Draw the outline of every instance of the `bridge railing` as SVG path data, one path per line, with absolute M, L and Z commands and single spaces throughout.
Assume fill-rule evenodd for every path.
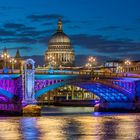
M 18 69 L 13 70 L 9 69 L 6 71 L 5 71 L 2 69 L 0 69 L 0 74 L 20 74 L 22 72 L 20 71 L 22 70 Z
M 128 77 L 128 74 L 126 73 L 113 73 L 103 72 L 99 72 L 85 71 L 68 71 L 64 70 L 66 71 L 62 70 L 55 70 L 51 71 L 45 70 L 36 70 L 36 74 L 57 74 L 61 75 L 59 74 L 68 75 L 85 75 L 94 76 L 98 76 L 113 77 Z
M 42 69 L 44 70 L 37 70 L 36 68 L 35 73 L 38 74 L 46 74 L 50 75 L 54 74 L 59 75 L 82 75 L 93 76 L 97 76 L 102 77 L 100 76 L 109 77 L 129 77 L 140 78 L 140 74 L 124 73 L 117 73 L 101 72 L 96 72 L 88 70 L 89 71 L 84 70 L 80 71 L 76 70 L 78 71 L 70 70 L 48 70 Z M 0 69 L 0 74 L 21 74 L 21 70 L 19 69 L 15 69 L 13 70 L 9 69 L 8 72 L 4 72 L 4 70 L 2 69 Z

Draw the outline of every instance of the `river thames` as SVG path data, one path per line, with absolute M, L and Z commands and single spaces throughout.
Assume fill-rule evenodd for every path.
M 0 117 L 0 123 L 1 127 L 0 132 L 0 140 L 19 140 L 23 139 L 28 140 L 109 140 L 136 140 L 140 139 L 140 114 L 132 113 L 133 114 L 117 113 L 104 113 L 94 112 L 94 108 L 88 107 L 55 107 L 51 106 L 53 107 L 47 107 L 43 108 L 42 112 L 42 116 L 38 117 Z

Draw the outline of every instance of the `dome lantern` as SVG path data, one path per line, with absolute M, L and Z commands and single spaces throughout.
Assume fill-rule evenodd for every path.
M 62 28 L 62 21 L 60 16 L 58 22 L 58 27 L 57 32 L 62 32 L 63 31 Z

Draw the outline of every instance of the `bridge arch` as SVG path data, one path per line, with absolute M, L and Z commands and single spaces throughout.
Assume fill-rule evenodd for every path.
M 98 82 L 82 82 L 76 83 L 72 81 L 73 82 L 64 81 L 63 82 L 59 82 L 48 86 L 40 90 L 35 93 L 35 98 L 38 99 L 36 98 L 40 97 L 48 92 L 58 88 L 61 87 L 65 86 L 66 85 L 74 85 L 81 88 L 98 96 L 102 101 L 107 102 L 126 102 L 130 101 L 129 95 L 126 95 L 128 94 L 123 92 L 116 90 L 118 89 L 113 88 Z
M 0 89 L 0 96 L 5 97 L 9 100 L 12 100 L 14 96 L 13 93 L 10 92 L 1 88 Z

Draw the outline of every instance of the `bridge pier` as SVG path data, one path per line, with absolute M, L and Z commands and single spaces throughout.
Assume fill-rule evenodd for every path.
M 140 81 L 136 81 L 135 84 L 135 105 L 137 110 L 140 110 Z
M 24 106 L 32 104 L 36 104 L 36 100 L 34 94 L 35 94 L 34 90 L 35 84 L 35 68 L 34 64 L 35 62 L 31 59 L 27 59 L 25 62 L 25 69 L 22 76 L 23 76 L 22 83 L 23 81 L 24 90 L 22 103 L 23 105 Z

